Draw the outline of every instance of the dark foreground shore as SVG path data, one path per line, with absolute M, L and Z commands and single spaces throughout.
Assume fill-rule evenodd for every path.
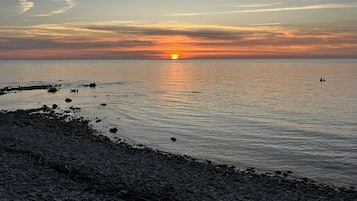
M 255 200 L 259 201 L 268 200 L 294 200 L 298 201 L 307 200 L 352 200 L 357 200 L 357 193 L 354 189 L 336 188 L 318 184 L 308 179 L 290 179 L 282 174 L 255 174 L 254 170 L 246 171 L 239 171 L 232 167 L 205 162 L 199 162 L 192 158 L 156 151 L 149 148 L 138 149 L 124 143 L 114 143 L 102 136 L 98 136 L 88 124 L 88 122 L 81 119 L 66 121 L 64 116 L 54 114 L 52 110 L 47 108 L 31 110 L 10 112 L 0 112 L 0 200 L 137 200 L 141 201 L 152 200 L 228 200 Z

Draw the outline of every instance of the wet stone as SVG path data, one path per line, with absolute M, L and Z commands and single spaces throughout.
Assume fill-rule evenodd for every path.
M 281 201 L 290 200 L 305 200 L 309 201 L 322 200 L 357 200 L 357 192 L 351 188 L 340 188 L 318 185 L 307 179 L 308 183 L 304 182 L 302 178 L 285 178 L 281 176 L 266 176 L 244 171 L 228 171 L 233 167 L 216 164 L 208 160 L 195 160 L 186 155 L 182 156 L 156 150 L 144 146 L 140 148 L 123 142 L 113 143 L 107 136 L 97 134 L 83 118 L 64 121 L 63 114 L 55 114 L 43 113 L 41 108 L 36 110 L 0 113 L 0 139 L 2 143 L 0 147 L 0 200 L 91 200 L 95 201 L 108 200 L 178 200 L 202 201 L 221 200 L 227 201 L 246 200 L 256 201 L 267 200 Z M 33 124 L 27 128 L 25 121 Z M 280 171 L 280 174 L 289 173 L 286 171 Z M 121 140 L 117 136 L 113 139 Z
M 115 126 L 114 128 L 110 128 L 109 132 L 112 133 L 117 133 L 118 130 Z

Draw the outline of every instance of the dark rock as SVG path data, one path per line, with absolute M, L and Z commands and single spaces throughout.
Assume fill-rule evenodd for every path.
M 105 103 L 103 103 L 99 105 L 103 106 L 107 106 L 107 104 Z
M 252 172 L 253 174 L 256 170 L 254 169 L 256 168 L 250 167 L 245 170 L 248 172 Z
M 279 175 L 283 173 L 281 171 L 277 171 L 276 170 L 275 174 Z
M 78 89 L 71 89 L 71 93 L 78 93 Z
M 81 108 L 77 107 L 75 107 L 71 106 L 70 108 L 73 112 L 77 112 L 80 111 Z
M 94 88 L 96 87 L 96 83 L 91 83 L 90 84 L 86 84 L 83 86 L 87 87 Z
M 118 129 L 114 127 L 115 128 L 112 128 L 108 131 L 112 133 L 117 133 Z
M 98 123 L 102 121 L 101 119 L 98 119 L 94 122 Z
M 72 102 L 72 99 L 68 98 L 67 99 L 66 97 L 65 102 L 68 102 L 66 103 Z
M 58 105 L 57 104 L 53 104 L 52 107 L 52 109 L 57 109 L 58 107 Z
M 174 137 L 169 138 L 172 140 L 170 141 L 176 142 L 178 140 Z
M 0 89 L 0 95 L 3 95 L 9 92 L 12 92 L 12 90 L 15 94 L 18 91 L 36 90 L 48 90 L 48 92 L 56 92 L 57 90 L 56 86 L 48 85 L 35 85 L 33 86 L 28 86 L 20 87 L 22 86 L 14 87 L 7 87 Z
M 49 85 L 47 89 L 48 92 L 53 93 L 57 92 L 58 90 L 55 86 Z

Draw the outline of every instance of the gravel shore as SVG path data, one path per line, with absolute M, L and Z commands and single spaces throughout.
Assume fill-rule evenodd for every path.
M 0 112 L 0 200 L 136 200 L 140 201 L 155 200 L 197 200 L 201 201 L 210 200 L 255 200 L 259 201 L 268 200 L 276 201 L 281 200 L 287 201 L 292 200 L 300 201 L 305 200 L 326 200 L 357 201 L 357 193 L 356 189 L 338 188 L 319 184 L 306 178 L 300 179 L 291 179 L 288 172 L 279 172 L 271 174 L 256 174 L 253 168 L 244 171 L 238 170 L 231 166 L 216 164 L 206 161 L 202 162 L 189 157 L 171 154 L 151 149 L 146 147 L 136 148 L 124 143 L 114 143 L 107 138 L 98 134 L 88 125 L 88 121 L 77 119 L 67 121 L 65 115 L 55 114 L 53 109 L 45 108 L 30 110 L 20 110 L 12 112 Z

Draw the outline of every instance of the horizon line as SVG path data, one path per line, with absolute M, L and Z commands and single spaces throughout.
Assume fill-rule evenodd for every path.
M 278 56 L 274 57 L 275 56 L 272 56 L 268 57 L 204 57 L 186 58 L 182 58 L 174 60 L 169 58 L 146 58 L 142 57 L 138 58 L 0 58 L 0 61 L 12 61 L 41 60 L 166 60 L 170 61 L 191 60 L 239 60 L 243 60 L 264 59 L 300 59 L 352 59 L 357 59 L 357 56 L 344 56 L 346 57 L 340 56 L 313 56 L 309 57 L 303 56 L 295 56 L 282 57 Z

